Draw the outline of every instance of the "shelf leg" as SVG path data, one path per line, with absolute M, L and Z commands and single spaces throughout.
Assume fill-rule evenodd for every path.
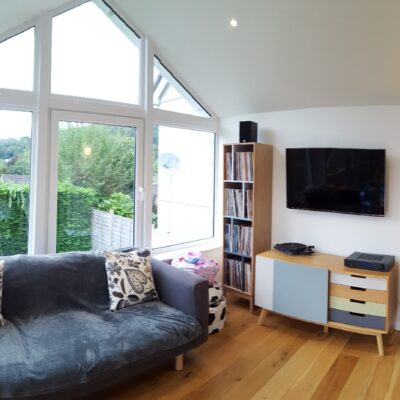
M 263 308 L 261 310 L 260 316 L 258 321 L 258 325 L 260 326 L 264 324 L 266 318 L 268 313 L 268 310 L 267 310 Z
M 185 355 L 181 354 L 175 357 L 175 367 L 176 371 L 182 371 L 183 367 L 183 364 L 184 356 Z
M 329 332 L 329 327 L 325 325 L 324 324 L 323 329 L 324 334 L 330 333 Z
M 378 351 L 380 356 L 384 356 L 384 350 L 382 334 L 377 334 L 376 336 L 378 348 Z
M 250 300 L 250 313 L 254 313 L 254 301 L 252 297 Z

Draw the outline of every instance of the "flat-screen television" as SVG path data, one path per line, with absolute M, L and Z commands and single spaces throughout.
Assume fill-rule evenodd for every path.
M 356 149 L 334 148 L 287 148 L 286 153 L 287 208 L 378 216 L 384 216 L 385 194 L 385 149 Z

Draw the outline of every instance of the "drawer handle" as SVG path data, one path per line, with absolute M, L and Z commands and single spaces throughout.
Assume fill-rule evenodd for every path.
M 349 312 L 350 316 L 351 315 L 362 317 L 365 317 L 365 314 L 358 313 L 354 312 Z
M 364 288 L 357 287 L 353 286 L 350 287 L 351 290 L 366 291 L 366 289 Z
M 357 300 L 353 299 L 350 299 L 350 302 L 364 304 L 367 302 L 365 301 Z
M 351 274 L 351 276 L 357 278 L 361 278 L 365 279 L 368 277 L 364 276 L 363 276 Z

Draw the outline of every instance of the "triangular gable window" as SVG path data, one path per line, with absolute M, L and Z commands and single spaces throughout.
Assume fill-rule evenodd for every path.
M 72 9 L 53 18 L 52 47 L 52 93 L 126 103 L 139 104 L 140 39 L 115 13 L 102 2 L 97 3 L 90 1 Z
M 33 91 L 34 60 L 34 27 L 27 30 L 0 43 L 0 88 Z
M 164 110 L 204 117 L 210 117 L 210 115 L 178 81 L 166 67 L 161 62 L 156 56 L 154 59 L 154 76 L 153 83 L 154 87 L 153 96 L 153 107 Z

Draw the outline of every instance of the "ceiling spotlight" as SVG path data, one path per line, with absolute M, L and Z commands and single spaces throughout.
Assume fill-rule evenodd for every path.
M 230 21 L 230 25 L 233 27 L 237 27 L 238 25 L 238 21 L 234 18 L 233 17 Z

